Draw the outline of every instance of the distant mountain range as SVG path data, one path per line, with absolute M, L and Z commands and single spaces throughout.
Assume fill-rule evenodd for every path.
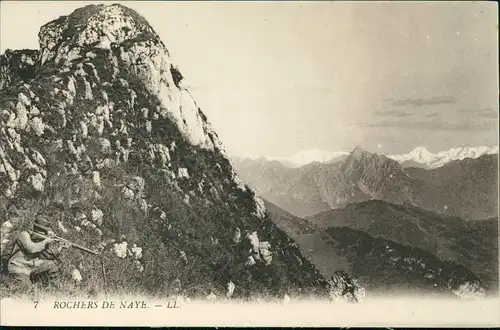
M 270 216 L 277 225 L 296 241 L 302 252 L 326 277 L 339 269 L 347 270 L 354 276 L 373 294 L 430 294 L 456 296 L 494 295 L 498 290 L 498 218 L 474 221 L 466 221 L 409 206 L 403 206 L 376 200 L 353 204 L 341 209 L 328 211 L 306 219 L 299 218 L 281 209 L 269 201 L 265 201 Z
M 498 148 L 455 148 L 446 153 L 431 154 L 424 148 L 418 148 L 407 155 L 395 156 L 378 155 L 356 147 L 349 153 L 330 160 L 309 163 L 299 167 L 290 167 L 277 160 L 259 159 L 232 160 L 242 180 L 256 189 L 265 200 L 266 208 L 275 224 L 293 238 L 306 257 L 327 277 L 340 269 L 347 271 L 354 276 L 373 294 L 405 294 L 448 295 L 464 297 L 498 294 L 498 153 Z
M 430 152 L 424 146 L 420 146 L 407 153 L 398 155 L 396 154 L 386 155 L 386 156 L 399 162 L 405 167 L 414 166 L 412 167 L 435 168 L 442 166 L 450 161 L 461 160 L 467 158 L 477 158 L 486 154 L 497 154 L 499 150 L 499 146 L 470 146 L 453 148 L 435 153 Z M 317 149 L 312 149 L 299 152 L 289 157 L 272 157 L 268 156 L 264 157 L 233 157 L 233 160 L 238 163 L 246 159 L 256 161 L 278 161 L 285 166 L 295 168 L 303 166 L 308 164 L 317 162 L 322 163 L 330 163 L 343 160 L 350 152 L 342 151 L 330 152 Z
M 402 163 L 404 167 L 411 166 L 429 168 L 435 168 L 440 167 L 454 160 L 462 160 L 468 158 L 474 159 L 484 155 L 498 154 L 499 149 L 498 146 L 481 146 L 477 147 L 464 147 L 452 148 L 448 150 L 439 152 L 435 154 L 430 152 L 424 147 L 418 147 L 406 154 L 400 155 L 388 155 L 387 157 Z
M 341 157 L 349 154 L 349 152 L 339 151 L 341 152 L 330 152 L 317 149 L 312 149 L 310 150 L 302 151 L 295 154 L 289 157 L 262 157 L 262 159 L 279 161 L 286 166 L 291 167 L 298 167 L 306 165 L 315 162 L 328 163 Z
M 261 196 L 287 211 L 299 217 L 310 216 L 320 212 L 342 207 L 354 203 L 377 199 L 397 204 L 406 204 L 466 219 L 478 219 L 494 217 L 498 211 L 498 155 L 484 154 L 476 158 L 466 158 L 449 162 L 439 168 L 429 169 L 414 167 L 405 167 L 400 162 L 385 156 L 371 153 L 356 147 L 352 152 L 335 162 L 325 163 L 315 162 L 296 168 L 290 168 L 277 161 L 270 161 L 263 158 L 255 159 L 233 160 L 235 168 L 242 180 L 257 190 Z M 467 154 L 455 152 L 455 156 Z

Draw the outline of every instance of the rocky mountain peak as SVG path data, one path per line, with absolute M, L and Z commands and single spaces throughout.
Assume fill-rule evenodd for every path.
M 366 151 L 359 146 L 355 146 L 355 148 L 349 153 L 348 157 L 352 158 L 353 159 L 358 159 L 358 160 L 364 157 L 366 157 L 372 155 L 372 154 Z
M 390 171 L 396 170 L 400 167 L 397 162 L 386 157 L 378 154 L 369 152 L 357 146 L 351 152 L 342 163 L 342 168 L 348 173 L 352 171 L 372 171 L 379 167 L 383 167 Z
M 141 36 L 145 39 L 155 39 L 160 42 L 158 37 L 144 18 L 134 11 L 124 6 L 117 4 L 111 5 L 90 5 L 77 9 L 68 16 L 63 16 L 42 26 L 39 33 L 39 41 L 41 52 L 41 65 L 50 59 L 58 62 L 62 60 L 70 61 L 81 56 L 82 50 L 87 47 L 107 49 L 111 49 L 112 44 L 117 45 Z
M 129 130 L 140 122 L 140 135 L 154 140 L 158 134 L 154 123 L 161 119 L 173 122 L 184 140 L 191 145 L 215 152 L 226 158 L 224 148 L 210 124 L 186 88 L 182 87 L 182 76 L 173 64 L 164 45 L 144 19 L 132 10 L 120 5 L 91 5 L 76 10 L 68 16 L 64 16 L 43 26 L 39 34 L 41 48 L 37 59 L 40 78 L 21 86 L 15 100 L 6 103 L 5 122 L 15 142 L 20 132 L 34 133 L 38 137 L 48 137 L 61 129 L 69 139 L 60 141 L 80 158 L 87 141 L 93 136 L 98 136 L 100 148 L 106 154 L 117 152 L 122 160 L 128 160 L 131 146 L 134 142 Z M 165 160 L 162 166 L 168 165 L 169 152 L 174 152 L 174 140 L 167 150 L 156 143 L 146 145 L 150 148 L 160 148 L 159 152 Z M 43 189 L 44 175 L 39 172 L 38 179 L 30 179 L 37 190 Z M 228 169 L 233 180 L 237 181 L 240 188 L 244 189 L 232 169 Z M 15 189 L 18 175 L 11 171 L 12 187 Z M 19 143 L 14 142 L 16 150 L 21 150 Z M 144 97 L 148 101 L 142 103 L 139 93 Z M 42 108 L 50 108 L 50 111 L 40 111 Z M 46 95 L 36 95 L 43 90 Z M 13 189 L 6 189 L 11 196 Z M 138 142 L 146 142 L 141 137 Z M 82 101 L 86 106 L 79 106 Z
M 43 26 L 39 31 L 40 54 L 40 64 L 53 67 L 63 72 L 82 73 L 83 65 L 89 66 L 93 70 L 105 65 L 112 81 L 116 80 L 120 72 L 125 70 L 127 75 L 140 80 L 151 93 L 158 96 L 160 102 L 157 106 L 164 109 L 158 112 L 172 117 L 186 137 L 194 144 L 210 150 L 217 148 L 224 153 L 222 145 L 208 123 L 188 90 L 182 86 L 182 76 L 170 59 L 168 51 L 146 20 L 134 11 L 121 5 L 90 5 L 76 10 L 68 16 L 61 17 Z

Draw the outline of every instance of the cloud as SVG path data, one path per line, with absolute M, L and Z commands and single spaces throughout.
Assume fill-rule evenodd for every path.
M 424 98 L 410 98 L 399 100 L 392 102 L 392 105 L 399 106 L 403 106 L 407 105 L 416 106 L 437 105 L 442 104 L 451 104 L 456 102 L 457 100 L 455 97 L 451 96 L 432 96 L 434 97 Z
M 424 116 L 427 118 L 434 118 L 439 116 L 440 114 L 436 112 L 431 112 L 433 113 L 429 113 Z
M 447 122 L 432 120 L 398 121 L 388 121 L 384 120 L 384 121 L 363 124 L 359 124 L 360 127 L 369 128 L 391 128 L 413 130 L 424 130 L 447 131 L 488 131 L 497 129 L 497 123 L 492 121 L 473 121 Z
M 377 116 L 396 117 L 407 117 L 412 115 L 412 113 L 405 112 L 403 111 L 391 110 L 387 110 L 381 111 L 383 110 L 378 110 L 373 113 Z
M 469 115 L 476 117 L 476 118 L 479 117 L 487 119 L 495 119 L 495 120 L 499 117 L 498 111 L 496 111 L 492 108 L 484 108 L 480 109 L 463 109 L 459 112 Z

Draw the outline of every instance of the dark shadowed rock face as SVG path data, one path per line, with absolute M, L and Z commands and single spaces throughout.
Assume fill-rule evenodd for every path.
M 7 50 L 4 55 L 0 55 L 0 90 L 18 82 L 24 82 L 33 79 L 36 73 L 36 67 L 39 54 L 38 50 Z
M 162 294 L 177 293 L 248 298 L 257 295 L 312 294 L 328 296 L 328 284 L 315 268 L 303 258 L 293 241 L 271 222 L 261 199 L 238 179 L 217 135 L 183 83 L 183 76 L 172 62 L 165 46 L 145 19 L 122 5 L 90 5 L 42 26 L 39 33 L 40 51 L 22 63 L 38 63 L 35 77 L 28 66 L 9 67 L 13 55 L 4 54 L 1 73 L 11 76 L 0 92 L 0 207 L 2 223 L 2 246 L 38 212 L 43 211 L 52 217 L 56 233 L 108 255 L 108 290 Z M 67 257 L 67 271 L 80 270 L 83 279 L 79 286 L 84 292 L 103 290 L 103 281 L 98 275 L 99 262 L 71 250 Z

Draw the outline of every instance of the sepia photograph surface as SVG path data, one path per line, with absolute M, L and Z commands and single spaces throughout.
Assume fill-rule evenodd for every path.
M 1 325 L 246 326 L 500 326 L 498 186 L 499 117 L 498 10 L 497 2 L 178 1 L 1 1 L 0 6 L 0 223 L 1 234 L 0 317 Z

